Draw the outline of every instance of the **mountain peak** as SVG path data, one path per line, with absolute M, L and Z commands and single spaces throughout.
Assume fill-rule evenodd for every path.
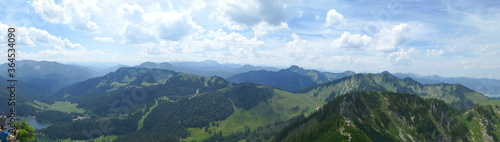
M 289 67 L 288 70 L 296 71 L 299 70 L 304 70 L 304 69 L 296 65 L 293 65 Z
M 212 65 L 218 65 L 220 64 L 216 61 L 212 60 L 207 60 L 200 62 L 201 64 Z
M 382 74 L 391 75 L 393 75 L 388 71 L 383 71 Z

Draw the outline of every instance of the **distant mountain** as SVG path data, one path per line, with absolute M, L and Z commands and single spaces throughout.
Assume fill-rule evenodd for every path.
M 89 70 L 84 68 L 80 66 L 67 65 L 55 62 L 26 60 L 16 61 L 16 79 L 22 81 L 33 90 L 35 90 L 36 95 L 32 96 L 45 96 L 50 94 L 65 86 L 78 82 L 83 81 L 90 78 L 95 77 Z M 8 66 L 6 63 L 0 65 L 0 70 L 7 70 Z M 7 74 L 0 74 L 0 76 L 7 78 Z
M 248 83 L 263 84 L 275 87 L 281 89 L 291 91 L 295 91 L 315 85 L 318 85 L 313 80 L 305 76 L 300 75 L 294 72 L 287 70 L 281 70 L 277 72 L 260 70 L 262 71 L 252 71 L 236 75 L 227 79 L 230 81 L 236 83 Z
M 500 80 L 493 79 L 479 78 L 468 78 L 464 77 L 450 78 L 441 77 L 436 75 L 428 76 L 422 76 L 414 74 L 408 73 L 397 73 L 393 75 L 402 78 L 410 77 L 421 83 L 425 84 L 429 84 L 444 83 L 457 84 L 455 83 L 461 84 L 469 88 L 491 97 L 500 96 Z
M 343 73 L 336 73 L 322 72 L 314 70 L 306 70 L 294 65 L 289 68 L 278 71 L 252 71 L 239 74 L 229 77 L 228 80 L 235 83 L 252 83 L 268 85 L 274 87 L 285 90 L 290 91 L 296 91 L 310 87 L 316 85 L 328 82 L 344 77 L 353 75 L 356 73 L 348 71 Z
M 197 75 L 210 77 L 211 76 L 217 76 L 225 78 L 236 74 L 245 72 L 249 71 L 264 70 L 269 70 L 274 71 L 279 69 L 271 67 L 264 67 L 248 65 L 232 64 L 220 64 L 216 61 L 206 60 L 208 61 L 196 62 L 170 62 L 172 63 L 164 62 L 162 63 L 146 62 L 134 67 L 149 68 L 165 69 L 180 72 L 193 74 Z
M 360 92 L 358 93 L 350 93 L 336 98 L 325 105 L 318 111 L 313 113 L 305 118 L 299 120 L 292 123 L 274 136 L 273 141 L 281 142 L 306 141 L 499 141 L 500 108 L 491 106 L 476 106 L 468 112 L 461 113 L 451 108 L 442 101 L 435 99 L 423 99 L 415 95 L 387 92 Z
M 299 91 L 299 93 L 310 95 L 325 101 L 328 101 L 338 96 L 348 93 L 352 93 L 362 91 L 387 91 L 405 93 L 415 94 L 425 98 L 437 98 L 443 100 L 456 108 L 463 110 L 470 108 L 474 104 L 497 104 L 498 100 L 494 100 L 464 86 L 459 84 L 447 84 L 443 83 L 437 84 L 430 84 L 424 85 L 410 78 L 400 79 L 387 72 L 376 74 L 357 74 L 353 76 L 346 77 L 323 84 Z

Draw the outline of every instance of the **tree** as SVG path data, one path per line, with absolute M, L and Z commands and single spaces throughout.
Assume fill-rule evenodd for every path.
M 34 128 L 27 123 L 26 120 L 22 120 L 21 123 L 17 123 L 18 131 L 18 140 L 21 141 L 31 140 L 35 140 L 35 135 L 34 130 L 35 132 Z

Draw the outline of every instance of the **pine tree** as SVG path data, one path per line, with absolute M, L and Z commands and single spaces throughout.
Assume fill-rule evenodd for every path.
M 18 140 L 20 141 L 35 140 L 36 134 L 33 132 L 35 131 L 34 128 L 27 123 L 26 120 L 22 120 L 21 123 L 17 123 L 18 131 Z

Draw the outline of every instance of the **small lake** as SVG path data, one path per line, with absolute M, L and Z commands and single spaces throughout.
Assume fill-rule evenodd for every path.
M 50 126 L 50 124 L 40 123 L 35 120 L 37 119 L 29 118 L 21 118 L 22 120 L 26 120 L 28 124 L 29 124 L 36 130 L 45 128 Z

